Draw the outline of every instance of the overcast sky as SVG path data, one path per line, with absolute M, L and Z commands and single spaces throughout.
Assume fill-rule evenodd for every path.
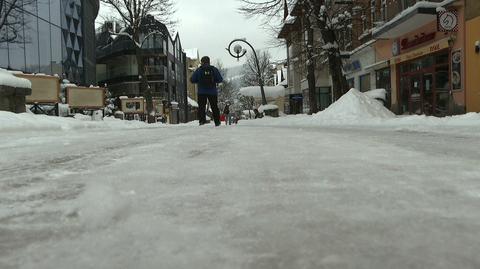
M 175 17 L 180 21 L 176 28 L 179 32 L 182 45 L 184 49 L 198 48 L 200 56 L 209 55 L 213 61 L 220 60 L 227 67 L 242 65 L 245 59 L 241 59 L 239 63 L 235 58 L 231 57 L 225 49 L 233 38 L 245 38 L 257 49 L 264 49 L 270 47 L 269 41 L 271 40 L 267 31 L 261 28 L 258 20 L 244 18 L 244 16 L 237 11 L 240 5 L 239 0 L 176 0 L 177 11 Z M 283 48 L 269 50 L 274 60 L 285 59 L 286 55 L 285 48 Z

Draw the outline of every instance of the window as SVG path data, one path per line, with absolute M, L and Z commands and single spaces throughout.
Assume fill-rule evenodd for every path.
M 51 74 L 52 72 L 51 61 L 52 63 L 51 55 L 50 24 L 42 20 L 39 20 L 39 51 L 41 52 L 39 56 L 40 58 L 40 72 L 43 73 L 47 74 Z
M 360 90 L 361 92 L 365 92 L 369 90 L 370 90 L 370 74 L 368 74 L 360 76 Z
M 388 21 L 387 20 L 387 5 L 386 0 L 382 0 L 381 7 L 381 20 L 384 22 Z
M 24 17 L 25 25 L 24 24 L 25 32 L 25 50 L 26 66 L 25 71 L 35 73 L 39 73 L 39 52 L 38 29 L 38 18 L 28 13 L 24 13 Z M 25 9 L 33 14 L 37 13 L 36 12 L 36 3 L 34 2 L 25 6 Z
M 349 87 L 349 89 L 354 88 L 355 88 L 355 82 L 354 78 L 350 78 L 352 79 L 349 79 L 348 78 L 347 83 Z
M 371 18 L 372 26 L 376 20 L 376 0 L 371 0 L 370 7 L 371 14 Z
M 391 104 L 391 73 L 390 68 L 387 68 L 376 71 L 376 88 L 381 89 L 385 89 L 387 93 L 386 99 L 385 106 L 389 108 Z

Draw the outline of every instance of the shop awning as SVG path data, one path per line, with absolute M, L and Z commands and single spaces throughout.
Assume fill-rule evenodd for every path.
M 437 18 L 437 8 L 446 6 L 454 2 L 456 0 L 445 0 L 439 3 L 435 2 L 430 2 L 422 1 L 418 2 L 413 6 L 406 9 L 384 25 L 372 30 L 372 36 L 376 39 L 392 39 L 397 38 L 436 20 Z
M 383 61 L 377 62 L 375 63 L 364 67 L 365 70 L 376 70 L 385 68 L 389 66 L 389 60 L 385 60 Z

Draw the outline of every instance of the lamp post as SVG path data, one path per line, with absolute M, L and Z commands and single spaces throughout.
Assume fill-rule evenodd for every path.
M 233 49 L 235 53 L 235 54 L 231 52 L 232 46 L 235 42 L 242 42 L 246 44 L 251 48 L 254 55 L 258 74 L 258 79 L 260 87 L 262 99 L 262 105 L 266 105 L 267 103 L 264 88 L 264 82 L 262 73 L 260 67 L 258 58 L 255 50 L 251 44 L 244 39 L 233 39 L 235 40 L 231 41 L 227 49 L 226 49 L 232 57 L 236 58 L 238 60 L 242 57 L 247 53 L 247 50 L 242 48 L 243 47 L 239 44 L 235 45 Z

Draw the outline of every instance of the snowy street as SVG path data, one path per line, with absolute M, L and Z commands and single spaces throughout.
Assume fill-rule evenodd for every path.
M 0 268 L 257 268 L 379 268 L 480 268 L 480 165 L 480 140 L 477 133 L 438 133 L 381 128 L 352 128 L 251 125 L 247 122 L 238 126 L 214 128 L 210 126 L 178 126 L 125 130 L 94 130 L 27 132 L 0 132 Z

